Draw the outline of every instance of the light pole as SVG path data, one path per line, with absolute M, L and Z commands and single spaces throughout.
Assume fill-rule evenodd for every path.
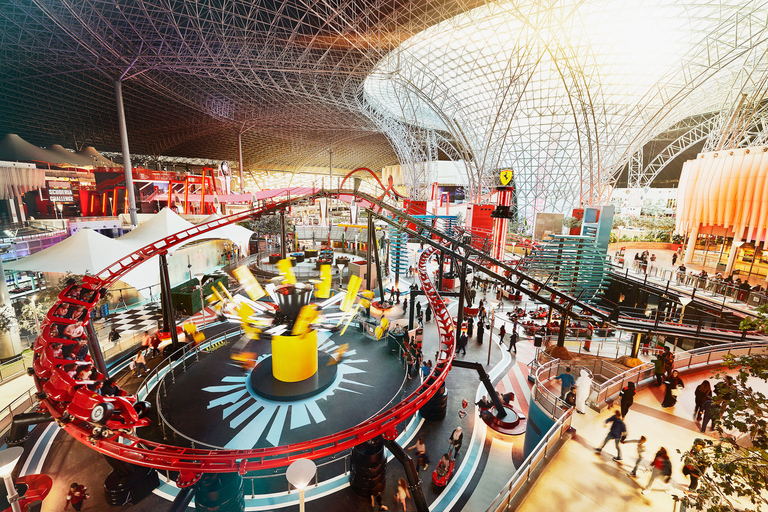
M 205 313 L 205 306 L 203 292 L 203 279 L 206 275 L 202 274 L 195 274 L 195 278 L 199 281 L 199 286 L 201 302 L 201 307 L 203 322 L 203 328 L 206 322 Z
M 316 465 L 311 459 L 298 459 L 289 466 L 286 472 L 286 477 L 289 483 L 298 489 L 299 489 L 299 512 L 305 512 L 304 501 L 304 490 L 305 488 L 316 474 Z
M 0 452 L 0 474 L 5 484 L 9 503 L 13 512 L 21 512 L 21 508 L 18 502 L 19 497 L 14 484 L 11 474 L 21 456 L 23 455 L 24 451 L 22 447 L 11 447 Z

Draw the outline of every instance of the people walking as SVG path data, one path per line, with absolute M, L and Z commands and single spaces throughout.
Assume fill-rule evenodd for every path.
M 479 321 L 477 331 L 477 340 L 478 344 L 482 344 L 483 342 L 484 330 L 485 330 L 484 325 L 482 321 Z
M 516 330 L 512 330 L 510 334 L 510 347 L 508 351 L 508 352 L 513 350 L 516 355 L 516 345 L 518 337 Z
M 415 449 L 417 456 L 417 465 L 420 471 L 422 469 L 426 470 L 428 467 L 429 459 L 423 437 L 419 437 L 415 444 L 408 448 L 408 450 Z
M 708 398 L 712 396 L 712 391 L 710 382 L 708 380 L 704 380 L 695 390 L 695 404 L 694 415 L 696 420 L 698 421 L 702 419 L 703 411 L 703 404 Z
M 662 386 L 665 369 L 665 363 L 664 358 L 659 353 L 653 361 L 654 367 L 654 374 L 656 381 L 656 386 L 658 387 Z
M 699 460 L 700 453 L 705 445 L 704 439 L 696 439 L 690 451 L 683 456 L 684 466 L 682 471 L 684 475 L 689 476 L 690 480 L 689 491 L 695 491 L 698 486 L 699 480 L 708 467 Z
M 410 493 L 408 489 L 408 486 L 404 478 L 399 478 L 397 490 L 395 496 L 396 501 L 400 504 L 402 504 L 402 510 L 406 512 L 406 499 L 410 497 Z
M 592 379 L 586 369 L 580 369 L 580 375 L 576 383 L 577 390 L 576 393 L 576 411 L 581 414 L 585 414 L 586 402 L 591 391 Z
M 627 433 L 625 424 L 621 417 L 621 411 L 615 411 L 614 415 L 609 418 L 605 421 L 606 424 L 610 423 L 610 430 L 601 446 L 595 450 L 599 454 L 600 454 L 605 445 L 612 439 L 615 443 L 617 454 L 613 459 L 615 461 L 622 461 L 621 447 L 620 449 L 621 440 L 625 437 Z
M 465 355 L 466 355 L 466 348 L 468 341 L 468 339 L 466 333 L 462 333 L 459 337 L 457 344 L 456 353 L 457 355 L 460 351 L 461 352 Z
M 628 475 L 632 477 L 637 477 L 637 470 L 640 466 L 643 461 L 644 455 L 646 448 L 645 444 L 646 442 L 646 437 L 642 435 L 639 439 L 635 440 L 628 440 L 624 443 L 630 443 L 637 442 L 637 457 L 636 462 L 632 470 Z
M 474 326 L 475 322 L 473 317 L 469 317 L 467 321 L 467 334 L 468 338 L 472 337 L 474 333 Z
M 462 427 L 457 427 L 452 433 L 449 439 L 449 456 L 453 451 L 454 457 L 458 457 L 461 446 L 462 446 L 463 438 Z
M 671 375 L 665 382 L 666 388 L 664 400 L 661 405 L 665 408 L 671 407 L 675 405 L 677 401 L 677 397 L 681 394 L 684 387 L 684 381 L 679 377 L 679 373 L 677 370 L 673 370 Z
M 626 418 L 626 414 L 633 403 L 635 394 L 636 394 L 634 382 L 629 382 L 625 388 L 620 391 L 621 401 L 620 403 L 621 407 L 621 414 L 622 418 Z
M 504 326 L 503 322 L 499 330 L 499 342 L 502 346 L 504 343 L 504 341 L 503 341 L 506 334 L 505 324 Z
M 648 483 L 641 493 L 646 495 L 650 490 L 655 479 L 661 476 L 665 478 L 665 483 L 669 483 L 672 473 L 672 469 L 671 462 L 667 453 L 666 449 L 662 447 L 657 452 L 651 465 L 652 472 Z
M 569 365 L 565 370 L 565 372 L 560 374 L 555 377 L 554 376 L 554 380 L 559 380 L 561 384 L 561 391 L 560 398 L 564 399 L 565 395 L 568 391 L 575 383 L 575 379 L 571 374 L 571 369 Z
M 426 322 L 429 323 L 431 322 L 432 314 L 431 304 L 427 304 L 426 310 L 425 312 Z

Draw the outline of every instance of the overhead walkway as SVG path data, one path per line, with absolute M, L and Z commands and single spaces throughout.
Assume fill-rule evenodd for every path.
M 676 273 L 669 269 L 657 269 L 648 273 L 636 272 L 630 269 L 615 268 L 612 272 L 613 278 L 637 284 L 656 294 L 690 298 L 693 304 L 722 311 L 726 311 L 741 317 L 756 316 L 757 306 L 765 302 L 765 294 L 748 293 L 745 301 L 738 300 L 738 290 L 732 287 L 728 288 L 723 285 L 716 285 L 709 281 L 687 275 L 678 281 Z

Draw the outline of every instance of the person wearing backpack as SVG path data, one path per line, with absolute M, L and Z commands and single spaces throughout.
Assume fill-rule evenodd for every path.
M 661 447 L 657 452 L 651 465 L 652 471 L 649 482 L 648 483 L 641 493 L 645 495 L 649 492 L 655 479 L 660 476 L 663 476 L 665 483 L 669 484 L 672 473 L 672 468 L 670 459 L 665 448 Z

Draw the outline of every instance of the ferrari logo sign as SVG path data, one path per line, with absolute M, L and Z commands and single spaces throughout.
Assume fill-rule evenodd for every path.
M 507 169 L 500 172 L 500 181 L 503 186 L 504 186 L 508 185 L 511 181 L 513 177 L 514 174 L 512 170 Z

